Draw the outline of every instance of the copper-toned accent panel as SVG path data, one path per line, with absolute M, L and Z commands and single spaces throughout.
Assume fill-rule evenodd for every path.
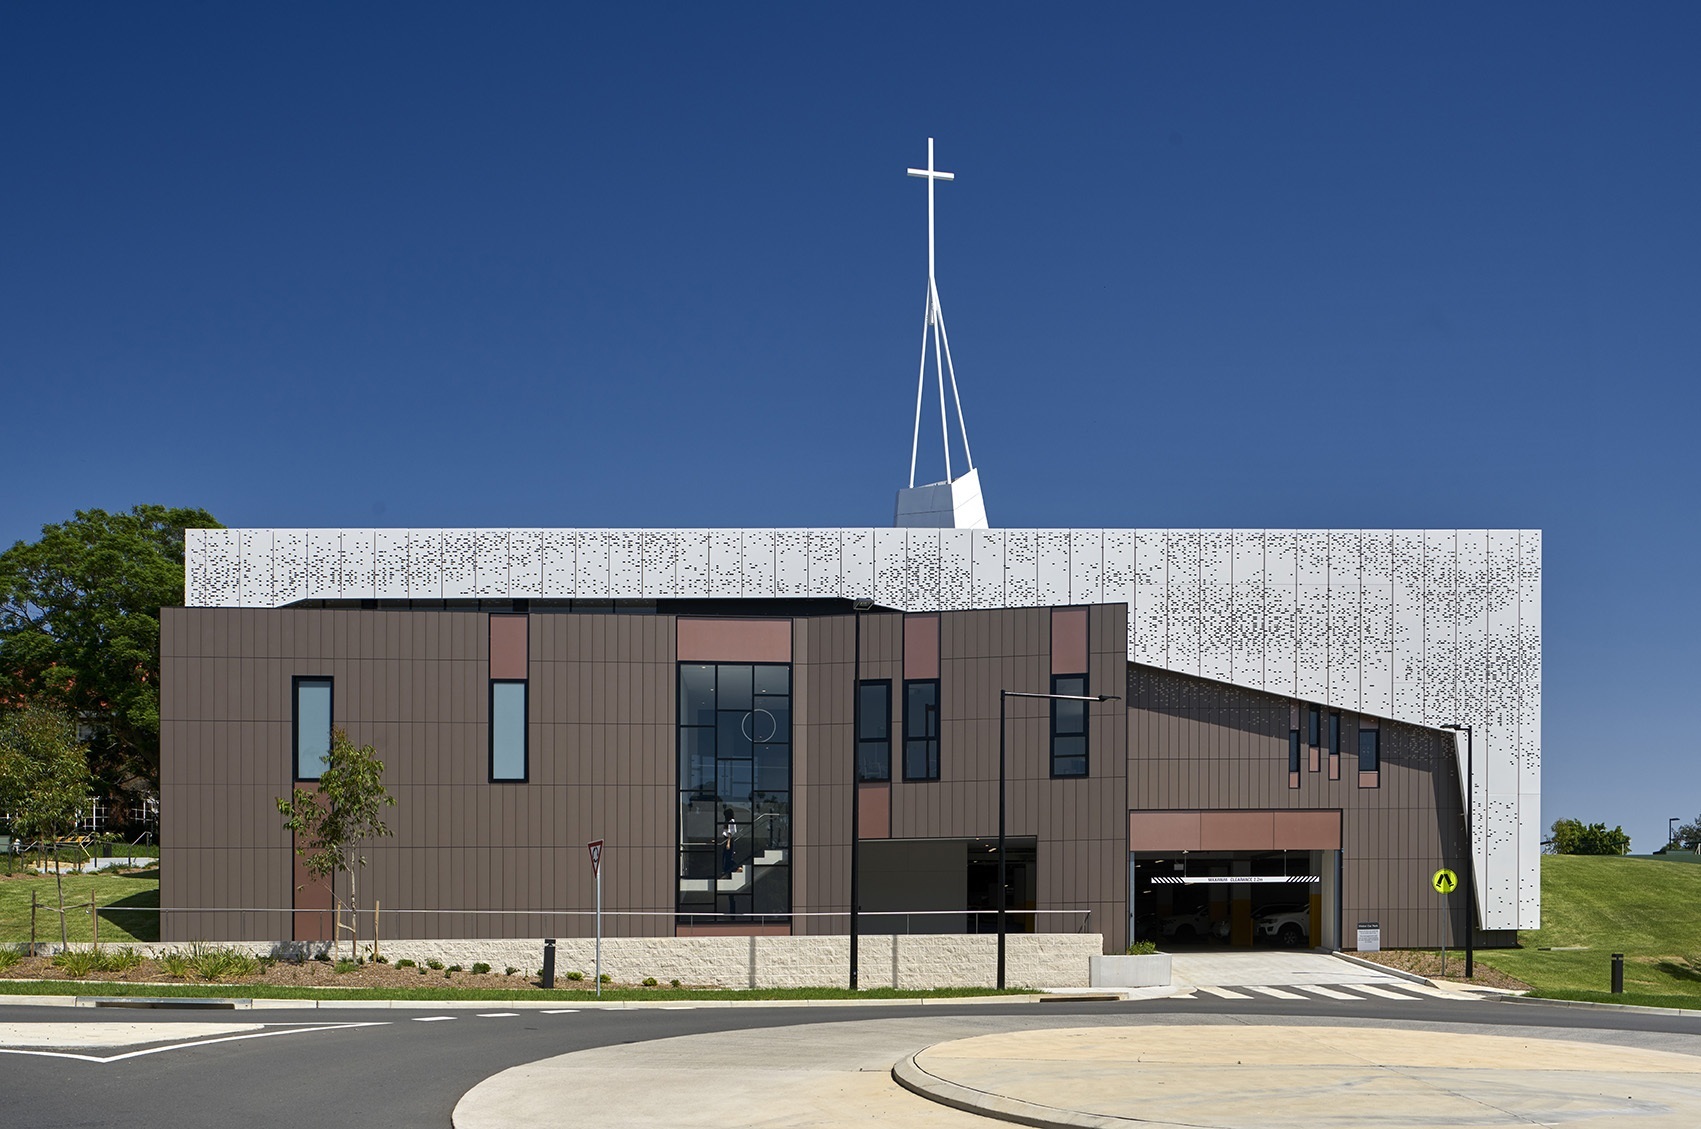
M 1329 757 L 1328 775 L 1328 779 L 1333 780 L 1340 780 L 1340 755 L 1331 753 Z
M 860 784 L 858 834 L 861 839 L 885 839 L 890 837 L 891 812 L 890 807 L 891 784 L 886 782 Z
M 333 932 L 330 911 L 333 901 L 331 891 L 325 880 L 314 876 L 307 870 L 301 855 L 292 851 L 293 869 L 293 908 L 297 911 L 291 915 L 293 920 L 292 933 L 294 941 L 331 941 Z M 299 912 L 304 910 L 325 912 Z
M 521 680 L 528 678 L 528 615 L 492 614 L 489 618 L 489 659 L 490 679 Z
M 930 679 L 939 677 L 940 662 L 940 616 L 936 613 L 906 615 L 904 619 L 903 646 L 904 650 L 903 679 Z
M 1341 846 L 1341 812 L 1326 811 L 1278 811 L 1274 813 L 1274 848 L 1288 850 L 1338 850 Z
M 1299 772 L 1290 772 L 1288 778 L 1288 787 L 1291 789 L 1296 789 L 1300 787 L 1301 775 Z
M 677 925 L 675 936 L 684 937 L 701 936 L 705 937 L 722 936 L 791 936 L 791 927 L 784 925 Z
M 1201 850 L 1201 825 L 1199 812 L 1130 811 L 1129 816 L 1129 850 Z
M 1088 672 L 1088 608 L 1053 608 L 1051 619 L 1051 673 L 1056 674 L 1082 674 Z
M 1361 770 L 1358 774 L 1358 786 L 1361 788 L 1378 788 L 1380 785 L 1380 773 L 1376 771 L 1365 772 Z
M 1240 850 L 1268 850 L 1274 848 L 1274 811 L 1210 811 L 1200 813 L 1200 849 L 1225 851 Z
M 680 662 L 790 662 L 792 658 L 792 623 L 790 619 L 698 619 L 681 617 L 677 622 L 677 655 Z
M 1321 766 L 1320 751 L 1318 747 L 1312 746 L 1309 750 L 1309 771 L 1314 773 L 1319 771 Z

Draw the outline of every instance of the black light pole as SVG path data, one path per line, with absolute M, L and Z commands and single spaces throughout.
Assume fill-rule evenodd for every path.
M 1441 727 L 1448 730 L 1465 732 L 1467 736 L 1467 791 L 1465 808 L 1467 839 L 1467 898 L 1465 950 L 1466 954 L 1465 977 L 1468 982 L 1474 974 L 1474 920 L 1476 911 L 1475 894 L 1475 871 L 1473 826 L 1474 822 L 1474 740 L 1472 727 L 1468 725 L 1450 724 Z
M 1006 702 L 1010 697 L 1053 700 L 1069 700 L 1100 703 L 1120 699 L 1119 695 L 1074 695 L 1015 691 L 1000 689 L 1000 724 L 998 807 L 997 934 L 996 987 L 1001 990 L 1006 988 L 1007 886 L 1006 809 L 1007 773 L 1006 742 Z
M 1681 817 L 1671 817 L 1668 821 L 1668 850 L 1676 844 L 1676 838 L 1675 827 Z
M 852 991 L 858 990 L 858 959 L 860 892 L 859 875 L 860 787 L 861 780 L 860 763 L 860 626 L 862 613 L 872 607 L 874 601 L 867 599 L 853 600 L 854 621 L 853 672 L 853 726 L 851 746 L 852 788 L 850 886 L 849 985 Z

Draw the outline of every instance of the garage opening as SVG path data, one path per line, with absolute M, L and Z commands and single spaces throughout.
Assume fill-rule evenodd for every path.
M 1335 851 L 1234 852 L 1226 851 L 1134 852 L 1130 854 L 1132 936 L 1168 947 L 1196 946 L 1314 948 L 1337 947 L 1336 926 Z

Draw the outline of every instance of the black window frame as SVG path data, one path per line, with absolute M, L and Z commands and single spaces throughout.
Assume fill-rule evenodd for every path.
M 1090 762 L 1088 736 L 1088 701 L 1072 702 L 1080 707 L 1080 731 L 1063 733 L 1059 728 L 1059 707 L 1066 703 L 1054 698 L 1050 702 L 1050 776 L 1055 779 L 1080 779 L 1090 776 Z M 1052 674 L 1051 679 L 1051 693 L 1086 697 L 1087 674 Z M 1080 771 L 1059 771 L 1058 737 L 1082 739 L 1080 754 L 1065 754 L 1065 760 L 1080 760 Z
M 857 686 L 856 741 L 856 769 L 858 783 L 889 783 L 892 779 L 892 679 L 866 679 L 859 681 Z M 881 735 L 876 737 L 865 736 L 862 730 L 866 717 L 862 697 L 864 689 L 876 688 L 883 692 L 885 722 Z M 864 773 L 864 753 L 876 749 L 883 751 L 884 773 L 877 775 Z
M 1320 748 L 1321 740 L 1321 708 L 1316 705 L 1308 705 L 1307 726 L 1308 748 Z
M 1296 774 L 1302 771 L 1303 758 L 1302 754 L 1301 733 L 1299 729 L 1292 729 L 1289 734 L 1288 767 L 1289 774 Z
M 529 714 L 530 700 L 528 679 L 489 679 L 487 705 L 487 781 L 493 784 L 520 784 L 529 783 Z M 497 685 L 519 685 L 522 690 L 522 711 L 520 731 L 521 775 L 497 777 L 495 763 L 497 734 L 495 701 Z
M 295 782 L 318 782 L 322 776 L 305 776 L 301 774 L 300 740 L 301 728 L 300 708 L 301 702 L 300 691 L 303 684 L 324 684 L 328 692 L 327 727 L 327 753 L 334 742 L 335 722 L 335 679 L 328 675 L 296 675 L 292 677 L 291 696 L 292 721 L 291 742 L 292 777 Z
M 1358 771 L 1363 772 L 1380 772 L 1380 728 L 1364 728 L 1358 729 Z M 1371 744 L 1369 767 L 1366 767 L 1365 745 L 1367 735 L 1370 739 Z
M 1342 725 L 1342 714 L 1338 711 L 1331 711 L 1329 722 L 1329 741 L 1328 752 L 1332 757 L 1341 755 Z
M 938 782 L 941 778 L 941 739 L 942 719 L 940 713 L 940 679 L 904 679 L 904 706 L 903 777 L 904 782 Z M 919 732 L 911 728 L 916 721 L 910 708 L 912 687 L 931 687 L 933 698 L 931 711 L 923 708 Z M 910 746 L 912 741 L 922 742 L 924 768 L 932 771 L 926 775 L 911 775 Z M 932 715 L 932 734 L 927 733 L 929 711 Z

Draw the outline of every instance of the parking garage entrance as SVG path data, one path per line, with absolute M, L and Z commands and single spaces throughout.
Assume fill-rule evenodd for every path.
M 1184 946 L 1338 948 L 1340 940 L 1340 811 L 1264 811 L 1130 811 L 1129 894 L 1130 936 L 1168 948 Z

